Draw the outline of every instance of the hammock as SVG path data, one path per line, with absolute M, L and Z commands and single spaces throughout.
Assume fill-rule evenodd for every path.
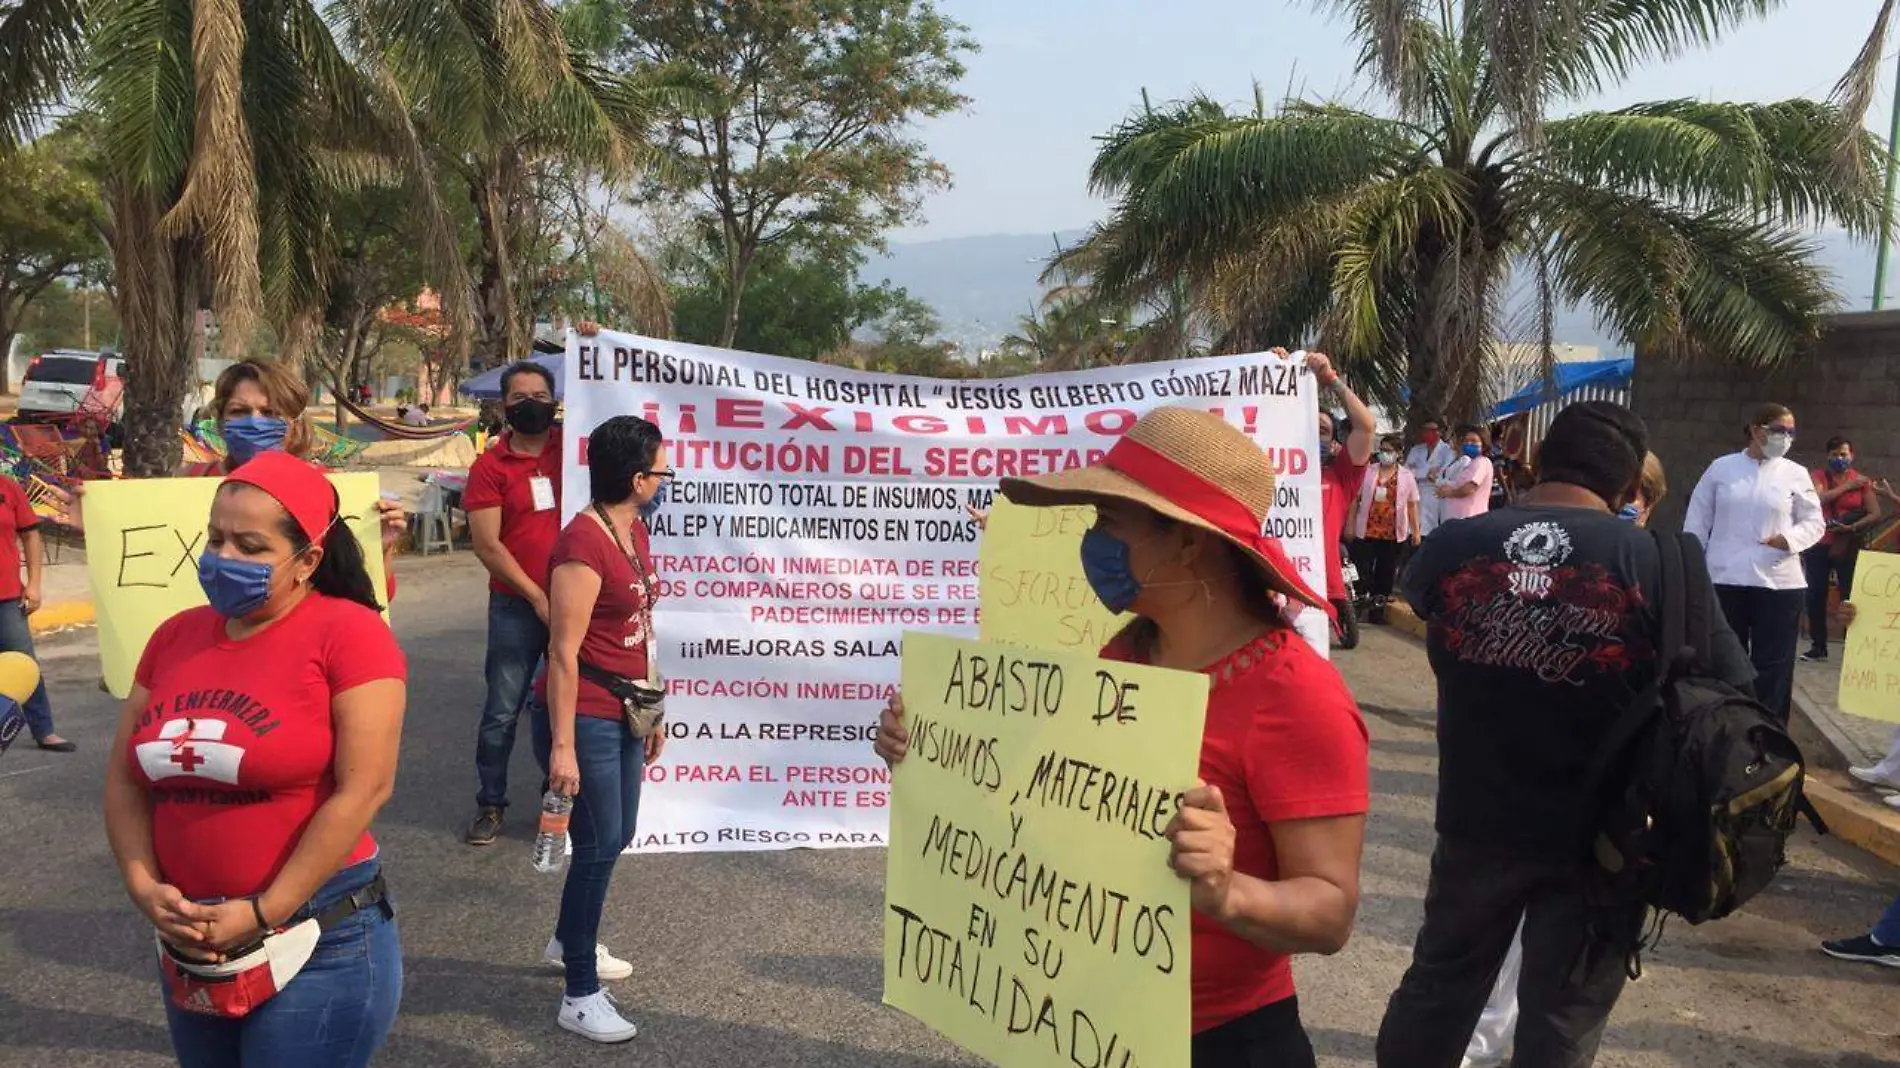
M 385 421 L 373 415 L 349 399 L 346 392 L 336 389 L 332 383 L 332 394 L 343 408 L 362 422 L 376 428 L 391 439 L 410 441 L 425 441 L 449 437 L 463 432 L 477 421 L 475 416 L 442 426 L 414 427 Z
M 329 468 L 342 468 L 368 447 L 368 443 L 342 437 L 306 421 L 305 425 L 312 441 L 305 458 Z M 184 437 L 186 462 L 191 463 L 217 465 L 226 456 L 226 449 L 214 420 L 202 420 Z

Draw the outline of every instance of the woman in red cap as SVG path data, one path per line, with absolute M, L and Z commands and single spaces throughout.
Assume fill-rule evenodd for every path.
M 1274 494 L 1269 460 L 1249 438 L 1217 417 L 1183 408 L 1159 408 L 1140 419 L 1097 465 L 1043 477 L 1001 480 L 1001 492 L 1015 503 L 1036 507 L 1094 505 L 1098 520 L 1082 541 L 1081 558 L 1089 583 L 1106 607 L 1138 617 L 1102 651 L 1107 658 L 1206 673 L 1212 682 L 1207 709 L 1178 712 L 1205 717 L 1199 777 L 1168 830 L 1173 870 L 1192 884 L 1192 1068 L 1314 1065 L 1315 1056 L 1300 1022 L 1289 955 L 1338 952 L 1350 936 L 1358 898 L 1360 857 L 1369 798 L 1368 740 L 1363 721 L 1339 674 L 1283 621 L 1281 598 L 1324 610 L 1325 600 L 1304 586 L 1275 540 L 1261 534 Z M 900 700 L 894 700 L 881 715 L 875 750 L 892 764 L 904 758 L 910 741 Z
M 170 617 L 150 638 L 136 671 L 108 769 L 105 801 L 107 832 L 130 898 L 156 929 L 172 1043 L 183 1068 L 345 1068 L 366 1065 L 394 1021 L 401 985 L 400 947 L 369 824 L 392 790 L 405 702 L 405 661 L 380 612 L 356 537 L 339 515 L 337 494 L 323 474 L 288 453 L 266 451 L 226 477 L 212 505 L 198 577 L 210 603 Z

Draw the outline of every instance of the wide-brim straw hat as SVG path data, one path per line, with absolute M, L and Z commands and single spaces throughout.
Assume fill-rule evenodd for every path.
M 1328 602 L 1305 585 L 1278 540 L 1263 532 L 1274 497 L 1276 474 L 1266 454 L 1246 434 L 1211 413 L 1178 407 L 1159 407 L 1147 413 L 1095 464 L 1044 476 L 1001 479 L 1000 490 L 1011 502 L 1032 507 L 1091 505 L 1117 500 L 1138 504 L 1175 521 L 1210 531 L 1231 543 L 1259 570 L 1270 588 L 1295 600 L 1330 612 Z

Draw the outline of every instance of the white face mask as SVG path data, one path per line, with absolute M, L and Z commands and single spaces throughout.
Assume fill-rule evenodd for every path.
M 1765 456 L 1769 458 L 1784 458 L 1791 448 L 1793 439 L 1791 435 L 1769 432 L 1764 435 L 1762 450 Z

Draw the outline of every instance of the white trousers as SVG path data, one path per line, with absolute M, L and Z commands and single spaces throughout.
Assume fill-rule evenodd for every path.
M 1522 944 L 1523 922 L 1520 918 L 1518 930 L 1500 970 L 1494 989 L 1469 1042 L 1461 1068 L 1485 1068 L 1503 1064 L 1514 1033 L 1518 1015 L 1517 989 L 1522 967 Z
M 1900 782 L 1900 728 L 1897 728 L 1890 742 L 1887 754 L 1874 768 L 1874 776 L 1890 782 Z

